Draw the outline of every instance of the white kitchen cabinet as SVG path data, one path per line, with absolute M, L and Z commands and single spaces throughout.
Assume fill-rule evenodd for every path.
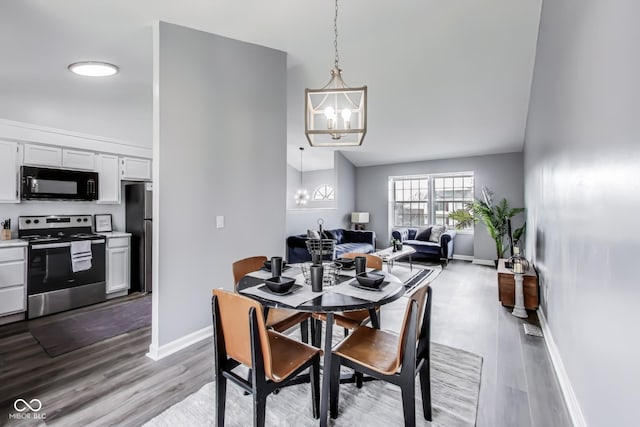
M 0 247 L 0 324 L 4 323 L 2 317 L 22 313 L 26 311 L 26 266 L 25 262 L 26 258 L 26 247 Z
M 121 200 L 121 186 L 119 170 L 119 159 L 117 155 L 99 154 L 97 157 L 97 168 L 99 176 L 99 194 L 98 203 L 114 203 L 119 204 Z
M 107 260 L 106 288 L 107 298 L 123 295 L 127 294 L 130 287 L 130 237 L 107 237 L 107 245 L 106 262 Z
M 45 166 L 54 167 L 62 167 L 62 148 L 53 147 L 41 145 L 24 144 L 24 156 L 23 161 L 25 165 Z
M 121 180 L 140 180 L 142 181 L 151 180 L 152 173 L 151 168 L 151 160 L 147 159 L 124 157 L 121 160 Z
M 66 149 L 63 149 L 62 156 L 62 165 L 64 168 L 94 171 L 96 169 L 95 160 L 95 154 L 91 152 Z
M 18 146 L 15 142 L 0 140 L 0 202 L 4 202 L 15 203 L 19 202 L 17 185 L 19 172 L 18 167 Z

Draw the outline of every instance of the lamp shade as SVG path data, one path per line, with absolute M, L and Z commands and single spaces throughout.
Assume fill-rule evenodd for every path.
M 351 217 L 351 222 L 355 224 L 365 224 L 369 223 L 369 212 L 352 212 Z

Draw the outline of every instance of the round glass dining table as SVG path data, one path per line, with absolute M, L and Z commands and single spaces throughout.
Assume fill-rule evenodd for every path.
M 324 345 L 323 366 L 324 372 L 330 372 L 332 360 L 332 341 L 334 317 L 334 313 L 367 309 L 369 311 L 373 328 L 379 328 L 376 308 L 399 299 L 405 292 L 404 283 L 395 276 L 388 272 L 376 270 L 372 272 L 386 276 L 384 281 L 388 282 L 384 287 L 385 296 L 376 301 L 367 300 L 353 296 L 331 291 L 331 287 L 325 287 L 322 293 L 301 304 L 294 307 L 281 302 L 272 300 L 255 295 L 243 293 L 243 290 L 264 284 L 264 278 L 256 277 L 250 273 L 242 278 L 239 282 L 236 290 L 244 295 L 257 300 L 267 309 L 272 308 L 281 308 L 304 312 L 319 313 L 326 313 L 326 325 Z M 330 388 L 330 375 L 324 374 L 322 382 L 320 416 L 320 425 L 324 427 L 328 421 L 329 394 Z M 291 270 L 283 271 L 283 276 L 301 278 L 299 266 L 292 264 Z M 349 275 L 340 275 L 338 282 L 335 286 L 354 279 L 353 273 Z M 314 345 L 321 346 L 313 335 Z M 363 291 L 367 292 L 377 292 L 375 291 Z

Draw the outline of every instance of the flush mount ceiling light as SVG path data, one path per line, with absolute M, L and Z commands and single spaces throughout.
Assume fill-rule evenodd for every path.
M 304 149 L 303 147 L 299 147 L 300 153 L 300 186 L 296 193 L 294 197 L 296 205 L 301 206 L 306 205 L 309 199 L 309 194 L 307 190 L 303 188 L 303 178 L 302 157 Z
M 305 133 L 311 146 L 322 147 L 333 147 L 358 146 L 362 144 L 367 129 L 367 86 L 351 88 L 346 85 L 341 76 L 342 71 L 339 67 L 338 38 L 337 20 L 338 16 L 338 0 L 335 0 L 334 33 L 334 44 L 335 54 L 334 67 L 331 71 L 331 78 L 328 84 L 321 89 L 305 89 Z
M 68 68 L 71 72 L 82 76 L 95 77 L 105 77 L 114 75 L 118 73 L 119 69 L 118 67 L 112 64 L 104 62 L 90 61 L 84 61 L 82 62 L 77 62 L 69 65 Z

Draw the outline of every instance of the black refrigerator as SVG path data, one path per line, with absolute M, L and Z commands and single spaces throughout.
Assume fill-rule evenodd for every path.
M 125 185 L 126 231 L 132 234 L 131 241 L 131 292 L 152 292 L 152 183 L 129 183 Z

